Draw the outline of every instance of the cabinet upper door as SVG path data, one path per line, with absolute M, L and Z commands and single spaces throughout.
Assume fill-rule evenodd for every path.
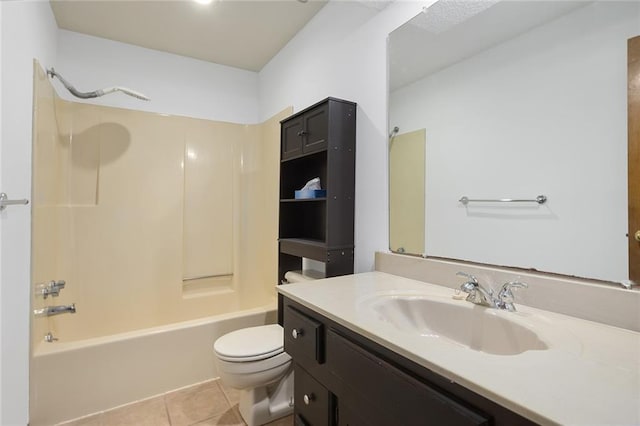
M 282 141 L 281 145 L 282 153 L 282 159 L 290 158 L 301 155 L 303 153 L 302 149 L 303 127 L 303 117 L 297 117 L 282 123 L 281 136 Z
M 329 124 L 329 112 L 328 114 L 329 103 L 324 103 L 311 110 L 303 115 L 303 128 L 304 126 L 303 149 L 302 147 L 304 153 L 309 153 L 321 151 L 327 148 L 327 143 Z

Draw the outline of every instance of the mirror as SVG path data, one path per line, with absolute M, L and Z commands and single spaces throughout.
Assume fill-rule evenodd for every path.
M 640 2 L 595 1 L 457 1 L 441 0 L 389 35 L 389 127 L 399 127 L 397 134 L 390 134 L 390 156 L 405 135 L 422 130 L 425 138 L 424 171 L 424 217 L 414 233 L 424 232 L 424 246 L 407 253 L 515 267 L 609 281 L 628 279 L 627 226 L 627 39 L 640 34 Z M 390 241 L 392 252 L 404 245 L 397 242 L 400 229 L 390 218 Z M 390 213 L 402 209 L 390 184 Z M 399 167 L 415 167 L 408 162 L 403 165 L 390 163 L 390 179 L 394 179 Z M 546 196 L 546 203 L 535 202 L 539 195 Z M 503 199 L 525 200 L 516 202 L 494 201 Z M 462 196 L 472 201 L 461 203 Z

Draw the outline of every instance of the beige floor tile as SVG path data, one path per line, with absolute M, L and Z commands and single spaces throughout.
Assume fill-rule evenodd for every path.
M 238 413 L 235 408 L 230 408 L 220 416 L 216 416 L 199 423 L 193 426 L 246 426 L 246 424 Z
M 240 391 L 236 389 L 226 386 L 222 381 L 218 380 L 218 382 L 220 386 L 224 392 L 230 405 L 235 405 L 239 403 L 239 401 Z
M 294 417 L 295 416 L 292 415 L 285 417 L 282 418 L 269 423 L 264 426 L 293 426 L 294 424 Z
M 166 394 L 165 399 L 167 409 L 172 426 L 187 426 L 222 415 L 231 407 L 217 381 L 210 381 L 193 387 Z
M 104 412 L 102 421 L 104 426 L 170 426 L 163 396 L 151 399 L 132 404 L 112 410 Z
M 68 422 L 58 424 L 58 426 L 106 426 L 103 420 L 103 416 L 102 412 L 97 414 Z

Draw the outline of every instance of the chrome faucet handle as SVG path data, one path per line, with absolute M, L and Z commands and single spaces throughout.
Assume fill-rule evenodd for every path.
M 469 279 L 471 283 L 478 284 L 478 280 L 477 279 L 474 275 L 463 272 L 457 272 L 456 275 L 465 277 Z
M 42 296 L 44 300 L 49 296 L 55 297 L 59 296 L 60 290 L 65 288 L 66 284 L 64 280 L 60 280 L 56 281 L 52 280 L 46 283 L 36 284 L 36 293 Z
M 498 301 L 497 307 L 501 309 L 513 312 L 517 310 L 516 309 L 513 303 L 515 299 L 512 290 L 514 288 L 527 288 L 528 284 L 521 282 L 515 281 L 504 283 L 500 290 L 497 297 Z
M 493 296 L 493 290 L 490 288 L 486 289 L 480 285 L 476 277 L 473 275 L 462 272 L 459 272 L 455 275 L 466 277 L 468 280 L 461 284 L 460 290 L 468 294 L 465 300 L 475 304 L 486 306 L 495 307 L 496 305 L 496 301 Z
M 479 283 L 476 277 L 470 274 L 462 272 L 457 272 L 456 275 L 465 277 L 469 279 L 462 284 L 461 283 L 460 290 L 468 294 L 467 299 L 469 301 L 475 300 L 477 290 Z

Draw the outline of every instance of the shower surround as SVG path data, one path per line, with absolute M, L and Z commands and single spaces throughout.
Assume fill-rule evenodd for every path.
M 78 313 L 32 318 L 31 424 L 38 425 L 70 419 L 217 376 L 209 347 L 216 335 L 241 327 L 273 321 L 276 282 L 279 140 L 279 120 L 292 113 L 289 108 L 263 124 L 249 125 L 202 120 L 63 101 L 56 94 L 41 67 L 35 63 L 32 222 L 32 309 L 75 303 Z M 42 298 L 37 285 L 61 278 L 67 282 L 59 297 Z M 100 369 L 112 369 L 114 356 L 125 369 L 117 374 L 96 374 Z M 59 341 L 48 343 L 43 338 L 48 332 Z

